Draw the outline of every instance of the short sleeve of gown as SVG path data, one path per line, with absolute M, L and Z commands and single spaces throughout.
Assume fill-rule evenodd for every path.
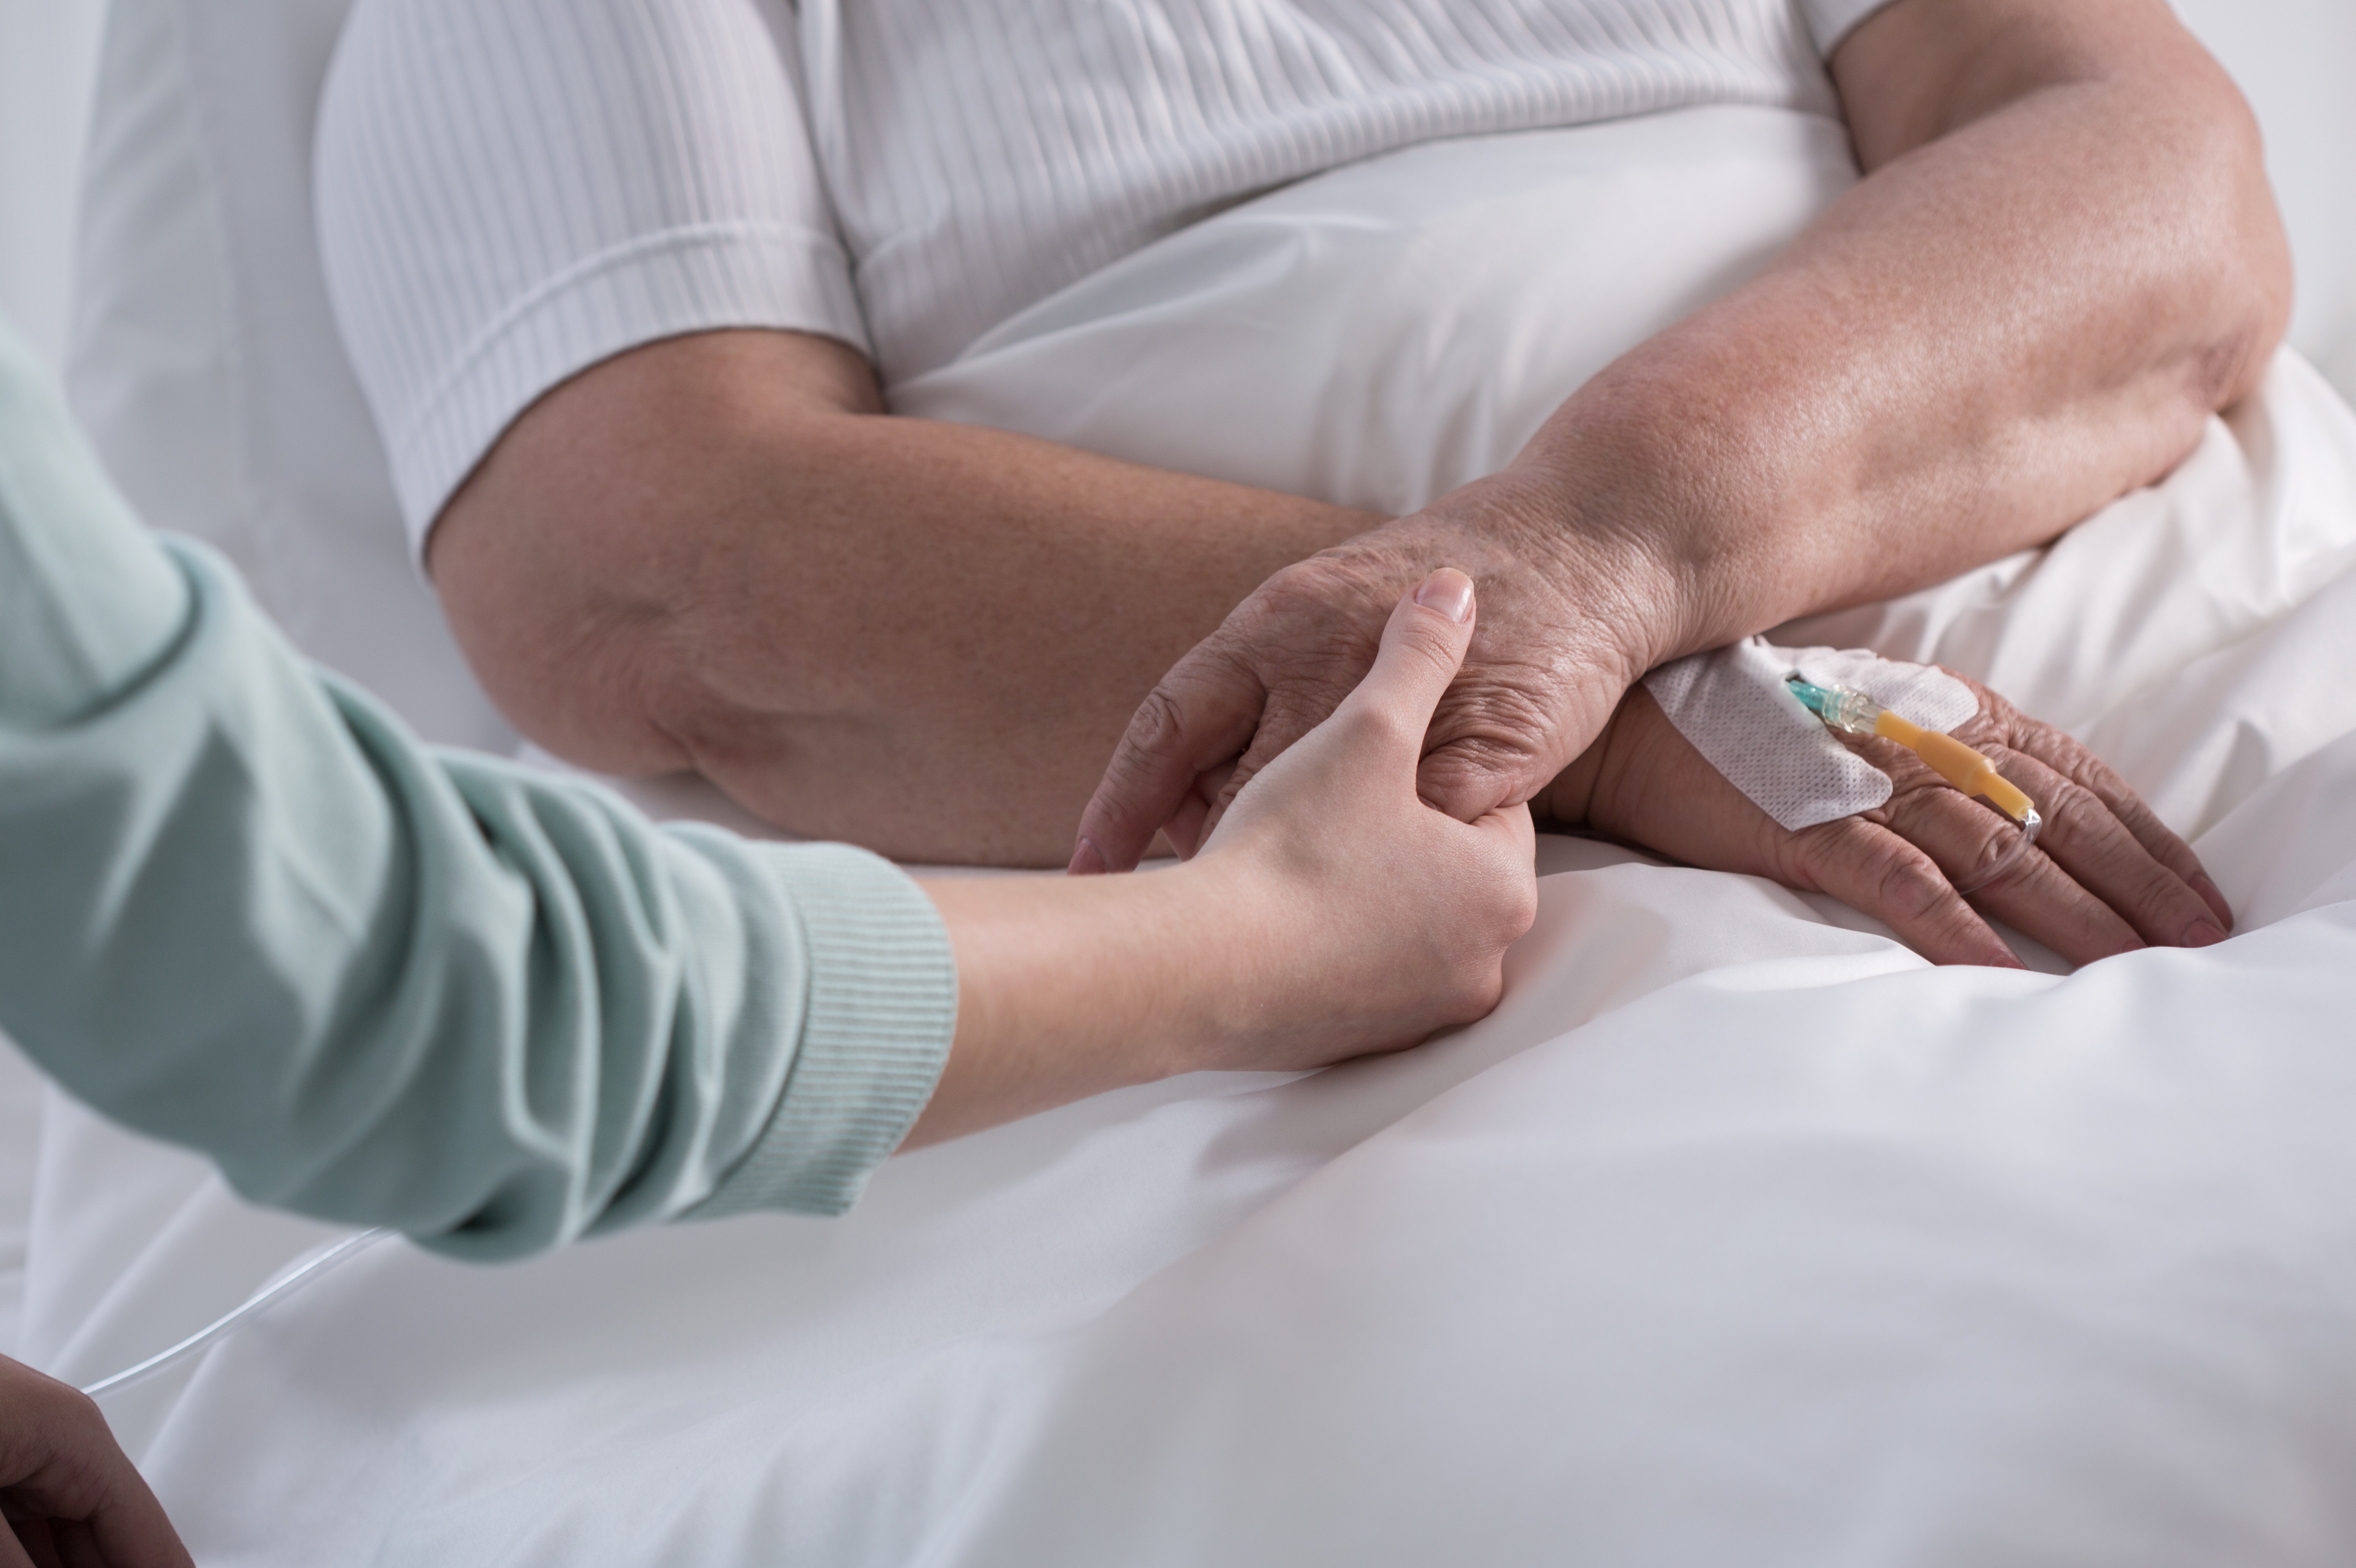
M 1889 4 L 1890 0 L 1798 0 L 1799 8 L 1820 54 L 1828 58 L 1842 40 L 1862 21 Z
M 787 11 L 745 0 L 360 0 L 341 40 L 321 106 L 316 170 L 322 252 L 337 319 L 386 446 L 412 547 L 421 551 L 434 516 L 510 423 L 546 391 L 603 359 L 655 339 L 723 327 L 798 328 L 868 348 L 850 267 L 812 154 Z

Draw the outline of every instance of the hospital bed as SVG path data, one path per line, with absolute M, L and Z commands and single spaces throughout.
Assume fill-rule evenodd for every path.
M 1202 1076 L 1104 1098 L 891 1163 L 848 1219 L 755 1219 L 637 1233 L 497 1271 L 377 1247 L 108 1412 L 206 1563 L 1321 1563 L 2342 1564 L 2356 1560 L 2356 416 L 2316 366 L 2356 371 L 2356 198 L 2338 152 L 2279 139 L 2356 134 L 2339 81 L 2356 62 L 2356 18 L 2319 0 L 2200 16 L 2268 118 L 2305 275 L 2297 349 L 2167 482 L 2123 499 L 2058 542 L 1903 600 L 1806 622 L 1784 637 L 1951 664 L 2084 737 L 2193 842 L 2241 918 L 2228 944 L 2028 973 L 1934 970 L 1837 904 L 1576 839 L 1542 840 L 1541 913 L 1492 1018 L 1415 1052 L 1312 1076 Z M 905 411 L 1012 424 L 1125 454 L 1394 508 L 1498 461 L 1552 389 L 1731 282 L 1852 178 L 1837 128 L 1796 116 L 1713 110 L 1571 133 L 1515 176 L 1517 150 L 1423 149 L 1264 198 L 1065 292 L 896 396 Z M 509 747 L 415 579 L 309 247 L 306 126 L 342 0 L 118 0 L 108 26 L 85 192 L 72 393 L 119 478 L 152 520 L 220 543 L 306 647 L 380 689 L 434 736 Z M 0 1083 L 0 1193 L 28 1231 L 17 1352 L 86 1382 L 178 1339 L 336 1231 L 243 1206 L 198 1161 L 109 1127 L 8 1065 Z M 1269 353 L 1268 319 L 1331 335 L 1327 354 Z M 1514 287 L 1515 246 L 1555 258 L 1545 296 Z M 676 781 L 641 793 L 665 811 L 725 812 Z M 1327 242 L 1371 203 L 1387 204 L 1380 242 Z M 1194 349 L 1123 379 L 1175 321 Z

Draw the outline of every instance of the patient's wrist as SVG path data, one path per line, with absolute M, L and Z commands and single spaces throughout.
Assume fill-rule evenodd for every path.
M 1506 471 L 1539 498 L 1555 567 L 1623 652 L 1630 684 L 1661 663 L 1743 634 L 1780 580 L 1748 546 L 1760 542 L 1761 519 L 1776 511 L 1775 495 L 1791 479 L 1787 456 L 1761 407 L 1759 388 L 1731 384 L 1705 345 L 1681 342 L 1673 329 L 1583 386 L 1548 419 Z M 1762 625 L 1789 618 L 1771 612 Z

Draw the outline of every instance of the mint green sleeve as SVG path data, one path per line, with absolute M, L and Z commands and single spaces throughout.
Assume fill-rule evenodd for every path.
M 105 1115 L 209 1155 L 244 1197 L 336 1221 L 393 1227 L 442 1252 L 506 1258 L 637 1223 L 768 1208 L 843 1211 L 921 1112 L 944 1063 L 956 1016 L 957 978 L 946 931 L 922 890 L 889 863 L 848 846 L 762 844 L 700 828 L 655 828 L 610 792 L 480 757 L 426 748 L 368 695 L 301 660 L 212 553 L 146 533 L 107 483 L 41 371 L 0 328 L 0 1026 L 63 1086 Z

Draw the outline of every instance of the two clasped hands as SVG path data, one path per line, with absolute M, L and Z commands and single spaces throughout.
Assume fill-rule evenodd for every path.
M 1407 519 L 1278 574 L 1170 672 L 1139 711 L 1085 817 L 1071 869 L 1083 874 L 1132 868 L 1159 830 L 1186 854 L 1212 842 L 1248 787 L 1348 699 L 1387 631 L 1382 611 L 1403 590 L 1426 606 L 1471 608 L 1474 583 L 1451 566 L 1416 580 L 1423 559 L 1450 555 L 1479 573 L 1482 623 L 1421 736 L 1415 789 L 1437 813 L 1484 824 L 1528 808 L 1542 821 L 1590 829 L 1696 865 L 1756 875 L 1836 897 L 1879 918 L 1934 961 L 2014 966 L 2019 961 L 1982 917 L 1985 910 L 2078 963 L 2146 945 L 2204 945 L 2223 939 L 2232 916 L 2194 855 L 2110 768 L 2078 742 L 1973 682 L 1982 713 L 1958 732 L 2044 804 L 2051 824 L 2036 851 L 1967 902 L 1954 888 L 2004 851 L 2012 831 L 1993 811 L 1948 789 L 1913 756 L 1886 740 L 1857 745 L 1897 786 L 1879 810 L 1798 832 L 1783 831 L 1708 764 L 1634 682 L 1679 635 L 1676 583 L 1625 547 L 1551 547 L 1453 526 L 1446 511 L 1493 503 L 1486 481 L 1442 502 L 1439 515 Z M 1423 874 L 1444 886 L 1451 868 L 1434 865 Z

